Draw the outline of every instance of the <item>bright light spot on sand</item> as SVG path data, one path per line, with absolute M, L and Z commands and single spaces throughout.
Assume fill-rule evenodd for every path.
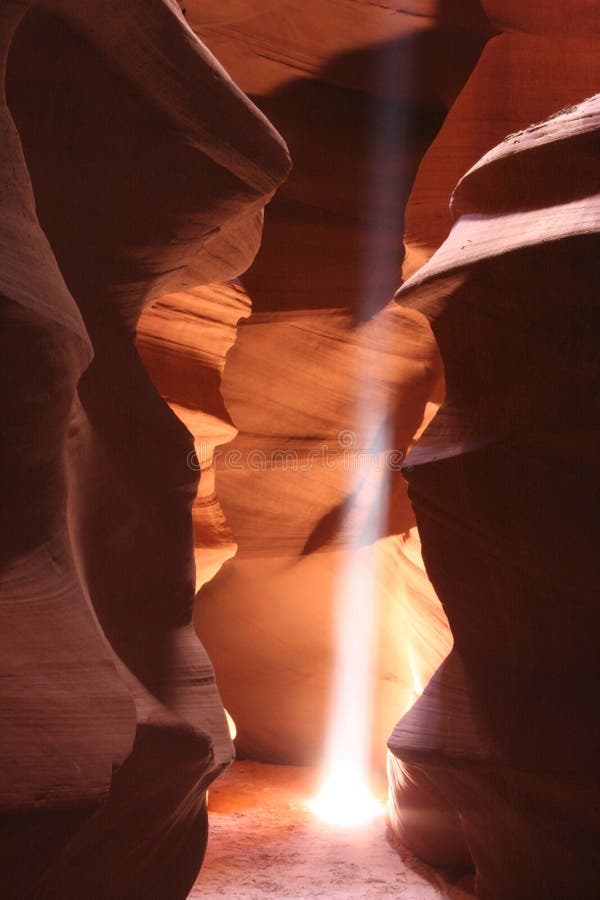
M 330 776 L 317 796 L 309 802 L 309 807 L 316 816 L 328 824 L 340 827 L 357 827 L 368 823 L 384 813 L 384 805 L 373 797 L 365 783 L 353 773 L 342 769 Z

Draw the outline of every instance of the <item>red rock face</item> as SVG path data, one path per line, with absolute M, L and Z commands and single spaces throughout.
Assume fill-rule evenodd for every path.
M 405 4 L 310 0 L 284 0 L 274 16 L 272 4 L 249 5 L 240 16 L 238 3 L 228 16 L 220 3 L 218 16 L 211 12 L 214 3 L 186 3 L 190 24 L 286 137 L 294 163 L 291 175 L 269 208 L 261 252 L 243 279 L 256 311 L 274 314 L 292 310 L 348 308 L 360 319 L 381 309 L 390 300 L 398 284 L 404 252 L 402 241 L 404 209 L 420 161 L 493 31 L 476 0 L 435 3 L 425 0 Z
M 385 452 L 403 453 L 442 395 L 438 353 L 425 321 L 397 309 L 390 301 L 402 274 L 404 208 L 419 164 L 492 31 L 478 4 L 414 4 L 397 12 L 383 4 L 290 2 L 278 5 L 277 16 L 263 8 L 225 20 L 207 15 L 207 4 L 188 4 L 188 20 L 286 137 L 295 163 L 288 181 L 269 206 L 260 254 L 242 279 L 254 312 L 240 327 L 223 376 L 223 400 L 239 433 L 228 450 L 239 455 L 231 466 L 226 453 L 217 460 L 217 492 L 239 549 L 237 555 L 199 595 L 196 624 L 216 666 L 223 696 L 237 723 L 239 751 L 266 761 L 317 762 L 322 754 L 334 660 L 334 611 L 345 572 L 358 547 L 376 545 L 376 586 L 369 602 L 377 608 L 377 664 L 372 749 L 376 770 L 385 775 L 385 742 L 400 710 L 406 710 L 450 648 L 450 635 L 434 593 L 424 575 L 413 515 L 400 472 L 362 463 L 383 438 Z M 221 615 L 244 624 L 236 630 L 219 627 Z M 359 567 L 370 569 L 369 553 L 361 550 Z M 374 498 L 383 494 L 380 523 Z M 353 435 L 351 448 L 342 446 L 345 433 Z
M 379 241 L 379 260 L 386 259 L 385 236 L 369 237 L 367 204 L 360 205 L 361 231 L 335 231 L 335 197 L 350 205 L 363 183 L 354 144 L 348 149 L 351 115 L 343 125 L 313 100 L 311 126 L 322 138 L 317 145 L 321 156 L 302 145 L 307 113 L 299 103 L 286 106 L 289 120 L 302 107 L 304 121 L 284 123 L 271 103 L 273 79 L 289 65 L 289 56 L 263 31 L 280 27 L 272 20 L 267 27 L 261 14 L 231 23 L 204 23 L 191 12 L 191 19 L 241 73 L 252 52 L 255 29 L 260 30 L 261 55 L 247 83 L 289 137 L 296 161 L 295 172 L 267 214 L 273 213 L 276 252 L 269 256 L 269 224 L 266 233 L 266 247 L 244 281 L 259 311 L 242 328 L 225 373 L 224 394 L 240 433 L 234 445 L 244 459 L 258 447 L 269 460 L 275 447 L 293 448 L 305 460 L 311 448 L 334 444 L 340 423 L 360 431 L 350 399 L 361 391 L 347 379 L 353 365 L 330 361 L 329 341 L 338 310 L 315 309 L 316 305 L 358 307 L 357 247 Z M 240 546 L 239 554 L 201 594 L 197 622 L 215 659 L 226 701 L 234 710 L 240 726 L 240 747 L 250 755 L 266 759 L 299 760 L 319 755 L 314 733 L 325 725 L 327 711 L 325 699 L 331 664 L 331 611 L 337 576 L 347 562 L 348 525 L 342 511 L 348 509 L 348 484 L 336 483 L 333 475 L 313 469 L 301 480 L 280 465 L 218 473 L 218 490 Z M 437 249 L 449 230 L 447 201 L 459 177 L 509 132 L 518 130 L 593 92 L 597 82 L 598 49 L 591 24 L 580 6 L 531 13 L 516 6 L 486 4 L 492 27 L 506 29 L 487 43 L 475 70 L 449 112 L 416 177 L 406 214 L 404 275 L 408 276 Z M 581 877 L 569 885 L 567 874 L 578 854 L 590 851 L 583 838 L 578 851 L 572 833 L 533 836 L 533 821 L 561 815 L 560 808 L 578 801 L 547 775 L 513 788 L 520 793 L 509 816 L 499 781 L 503 771 L 488 769 L 488 787 L 467 784 L 466 774 L 451 794 L 444 781 L 445 799 L 419 763 L 418 769 L 391 769 L 392 783 L 403 780 L 396 799 L 404 815 L 395 825 L 409 844 L 426 859 L 444 864 L 470 865 L 472 854 L 479 869 L 479 890 L 483 896 L 533 896 L 557 893 L 552 877 L 567 897 L 589 890 L 589 864 L 581 866 Z M 478 403 L 467 428 L 472 441 L 505 433 L 506 428 L 538 421 L 537 416 L 570 407 L 581 391 L 556 363 L 558 352 L 550 350 L 546 365 L 532 366 L 532 346 L 526 342 L 506 345 L 507 336 L 495 317 L 476 326 L 453 329 L 450 348 L 442 346 L 445 370 Z M 531 210 L 532 240 L 538 241 L 548 224 L 540 210 L 592 191 L 592 159 L 588 142 L 574 140 L 567 146 L 549 146 L 532 154 L 530 167 L 500 163 L 493 168 L 494 178 L 489 183 L 491 166 L 470 174 L 455 196 L 455 214 L 510 213 Z M 402 612 L 414 623 L 419 609 L 428 636 L 423 645 L 408 643 L 417 653 L 420 674 L 424 679 L 449 647 L 449 638 L 434 637 L 435 607 L 424 601 L 428 590 L 421 587 L 416 604 L 400 606 L 407 575 L 401 564 L 400 545 L 388 550 L 398 566 L 383 567 L 378 577 L 377 601 L 386 611 L 381 620 L 390 624 L 379 646 L 378 704 L 389 710 L 412 703 L 410 675 L 402 668 L 408 653 L 387 637 L 402 628 Z M 498 220 L 497 231 L 465 235 L 461 254 L 476 242 L 481 253 L 509 252 L 498 240 L 520 239 L 515 218 Z M 513 638 L 499 630 L 495 618 L 477 635 L 472 627 L 467 638 L 475 648 L 489 634 L 488 653 L 502 657 L 500 681 L 506 677 Z M 444 713 L 468 723 L 470 712 L 465 707 L 462 669 L 444 677 Z M 526 746 L 528 737 L 519 737 L 532 713 L 524 702 L 525 714 L 507 711 L 497 729 Z M 507 267 L 499 291 L 514 298 L 513 317 L 520 315 L 523 301 L 515 286 L 522 278 L 518 256 L 512 268 Z M 224 611 L 260 637 L 249 647 L 239 631 L 225 634 L 218 628 L 217 609 Z M 465 811 L 456 798 L 462 790 L 483 837 L 473 837 L 474 825 L 468 829 L 468 847 L 457 814 Z M 405 405 L 396 412 L 400 438 L 396 446 L 405 446 L 417 421 Z M 406 387 L 378 382 L 381 394 L 400 392 L 416 401 L 419 381 L 405 369 Z M 395 521 L 389 533 L 409 527 L 410 508 L 403 503 L 400 490 L 393 494 Z M 510 820 L 525 848 L 514 853 L 500 822 Z M 564 838 L 567 849 L 555 855 L 556 865 L 545 874 L 542 863 L 553 851 L 548 848 Z M 395 660 L 396 693 L 386 696 L 386 663 Z M 435 710 L 415 724 L 415 734 L 435 728 L 438 714 Z M 360 325 L 349 324 L 342 340 L 360 345 Z M 259 385 L 256 402 L 247 396 L 247 373 L 251 370 Z M 436 369 L 435 353 L 422 338 L 421 349 L 432 372 Z M 557 253 L 554 265 L 565 274 L 572 271 L 568 255 Z M 518 477 L 513 471 L 496 486 L 503 496 Z M 535 839 L 539 843 L 526 876 L 523 859 Z M 459 574 L 466 565 L 458 540 L 453 552 Z M 554 642 L 539 655 L 561 660 L 561 651 Z M 505 556 L 526 538 L 521 534 L 510 551 L 497 533 L 494 538 Z M 317 66 L 303 52 L 305 82 Z M 515 694 L 520 683 L 516 667 L 508 680 Z M 526 265 L 534 269 L 547 266 L 543 254 Z M 375 283 L 374 295 L 381 300 L 386 290 L 383 280 Z M 347 386 L 347 401 L 332 401 L 331 395 L 339 397 L 341 383 Z M 468 747 L 475 757 L 482 752 L 476 736 Z M 455 289 L 451 282 L 440 286 L 441 299 Z M 322 156 L 336 158 L 335 171 L 325 167 Z M 546 324 L 535 320 L 527 329 L 545 332 Z M 497 872 L 501 855 L 515 864 Z M 387 273 L 397 266 L 399 257 L 389 254 Z M 303 199 L 311 196 L 314 213 L 302 209 Z M 397 211 L 405 202 L 390 188 Z M 479 390 L 481 383 L 495 387 L 491 396 Z M 252 527 L 257 508 L 261 517 L 261 530 Z M 405 346 L 401 338 L 389 337 L 392 347 Z M 577 741 L 564 737 L 561 746 L 577 747 Z M 517 500 L 508 500 L 504 528 L 510 528 L 508 508 Z M 476 17 L 470 23 L 482 42 L 485 28 L 477 32 Z M 322 246 L 314 250 L 315 234 L 322 234 Z M 454 672 L 454 655 L 442 672 Z M 587 251 L 582 251 L 581 268 L 586 273 Z M 330 266 L 324 256 L 336 244 Z M 277 730 L 272 728 L 272 709 L 277 711 Z M 360 447 L 369 446 L 369 438 L 360 434 Z M 352 73 L 357 80 L 365 69 L 359 65 Z M 558 34 L 565 52 L 555 52 Z M 551 798 L 545 808 L 539 798 L 545 793 Z M 537 551 L 560 556 L 558 548 Z M 574 503 L 567 520 L 577 520 Z M 295 306 L 312 309 L 310 313 L 293 311 Z M 445 315 L 435 331 L 443 334 Z M 318 28 L 307 12 L 308 27 Z M 350 359 L 360 351 L 347 347 Z M 318 97 L 318 86 L 305 87 Z M 487 349 L 476 353 L 474 341 Z M 487 818 L 497 817 L 494 831 Z M 472 597 L 464 616 L 471 616 Z M 319 540 L 307 543 L 307 532 Z M 435 809 L 435 815 L 423 816 L 423 811 Z M 491 651 L 497 640 L 504 649 Z M 575 703 L 564 699 L 565 711 Z M 467 750 L 461 750 L 465 770 Z M 307 433 L 320 436 L 307 442 Z M 417 810 L 411 819 L 405 809 Z M 430 688 L 435 697 L 437 678 Z M 530 608 L 543 601 L 537 596 Z M 417 817 L 426 824 L 421 832 Z M 530 628 L 527 641 L 535 641 Z M 579 820 L 585 832 L 583 811 Z M 428 704 L 429 692 L 420 703 Z M 304 264 L 297 261 L 305 251 Z M 511 362 L 501 368 L 502 358 Z
M 195 591 L 195 625 L 216 667 L 221 693 L 238 723 L 240 753 L 281 762 L 316 762 L 323 747 L 334 658 L 334 607 L 349 564 L 369 574 L 377 647 L 371 750 L 375 769 L 383 773 L 388 732 L 412 705 L 391 737 L 390 769 L 392 828 L 417 854 L 434 863 L 477 866 L 479 894 L 488 899 L 591 896 L 591 629 L 592 417 L 591 269 L 598 212 L 592 205 L 594 107 L 578 108 L 491 149 L 503 138 L 594 92 L 600 56 L 592 4 L 406 0 L 401 4 L 346 0 L 187 0 L 187 25 L 172 0 L 31 3 L 0 6 L 8 105 L 1 114 L 0 222 L 3 406 L 1 613 L 7 694 L 2 755 L 7 897 L 183 899 L 201 862 L 206 836 L 205 789 L 233 754 L 211 665 L 191 627 Z M 294 171 L 267 210 L 263 248 L 257 258 L 263 207 L 287 173 L 289 159 L 279 136 L 198 41 L 194 31 L 284 135 L 294 158 Z M 411 446 L 410 499 L 398 464 Z M 399 299 L 391 294 L 425 262 Z M 447 200 L 466 170 L 454 196 L 452 233 Z
M 389 59 L 377 32 L 365 28 L 367 12 L 353 4 L 353 14 L 362 18 L 364 52 L 349 55 L 352 61 L 320 65 L 332 42 L 348 38 L 352 25 L 330 31 L 319 41 L 313 38 L 321 26 L 313 6 L 285 4 L 281 19 L 258 13 L 231 21 L 205 21 L 192 5 L 190 19 L 290 138 L 296 170 L 267 212 L 266 246 L 244 281 L 258 312 L 244 324 L 225 371 L 224 396 L 240 433 L 233 446 L 245 460 L 258 448 L 270 460 L 274 447 L 295 450 L 303 462 L 314 448 L 335 445 L 338 428 L 355 429 L 361 449 L 369 446 L 369 436 L 362 434 L 351 400 L 365 388 L 352 382 L 352 359 L 360 359 L 361 326 L 353 323 L 333 331 L 342 314 L 330 306 L 360 310 L 360 252 L 377 245 L 378 271 L 371 294 L 381 303 L 403 253 L 397 242 L 406 195 L 400 188 L 411 163 L 425 148 L 414 133 L 402 150 L 390 140 L 380 158 L 391 198 L 385 212 L 393 227 L 374 230 L 365 196 L 366 122 L 345 86 L 377 94 L 373 73 Z M 324 727 L 327 715 L 326 695 L 331 669 L 331 612 L 338 576 L 347 563 L 349 482 L 314 466 L 301 478 L 280 464 L 218 472 L 218 491 L 239 544 L 239 554 L 201 594 L 196 621 L 216 663 L 224 696 L 238 718 L 241 751 L 265 759 L 296 760 L 316 757 L 320 749 L 313 736 Z M 595 91 L 599 56 L 593 21 L 582 4 L 529 12 L 516 4 L 484 4 L 491 22 L 482 26 L 473 9 L 454 24 L 446 58 L 468 58 L 467 43 L 480 48 L 490 29 L 504 29 L 487 43 L 475 69 L 450 110 L 418 172 L 406 212 L 404 276 L 410 276 L 443 241 L 451 224 L 446 205 L 458 178 L 510 131 L 516 131 Z M 478 400 L 470 432 L 503 433 L 508 424 L 535 422 L 543 400 L 545 415 L 573 402 L 573 379 L 547 378 L 556 366 L 556 355 L 533 373 L 530 344 L 506 347 L 494 316 L 481 333 L 485 354 L 475 352 L 475 328 L 454 329 L 444 368 Z M 593 189 L 589 143 L 534 152 L 530 169 L 499 163 L 489 187 L 478 180 L 490 177 L 490 166 L 470 175 L 455 197 L 455 208 L 466 214 L 535 210 L 530 217 L 543 231 L 548 222 L 538 211 Z M 411 704 L 413 683 L 406 669 L 407 649 L 388 637 L 401 631 L 404 619 L 429 623 L 423 644 L 408 638 L 424 680 L 449 648 L 449 635 L 434 630 L 434 607 L 423 584 L 411 605 L 403 606 L 407 579 L 399 546 L 386 544 L 386 565 L 377 576 L 377 603 L 388 626 L 380 640 L 375 743 L 390 710 Z M 431 861 L 468 865 L 472 859 L 459 823 L 456 796 L 448 804 L 424 774 L 419 778 L 404 770 L 399 806 L 437 810 L 420 835 L 414 819 L 397 824 L 412 847 Z M 410 397 L 416 406 L 397 406 L 398 448 L 410 441 L 428 392 L 409 367 L 402 369 L 407 382 L 379 380 L 379 393 Z M 512 897 L 522 873 L 521 852 L 515 854 L 515 877 L 509 882 L 492 868 L 494 849 L 480 848 L 489 831 L 487 821 L 472 851 L 480 870 L 480 891 Z M 522 821 L 523 846 L 530 847 L 536 794 L 556 795 L 556 809 L 566 802 L 558 783 L 542 779 L 522 789 L 511 822 Z M 539 837 L 538 859 L 522 882 L 523 897 L 555 892 L 540 863 L 557 837 Z M 428 87 L 415 88 L 413 97 L 442 97 L 448 82 L 439 54 L 422 66 Z M 591 876 L 587 864 L 573 886 L 564 881 L 574 841 L 565 833 L 570 850 L 556 856 L 555 875 L 565 896 L 576 896 Z M 498 821 L 505 816 L 500 789 L 466 788 L 466 777 L 460 785 L 472 807 L 496 809 Z M 475 241 L 492 256 L 498 240 L 519 234 L 513 218 L 504 220 L 493 234 L 466 235 L 462 253 Z M 460 721 L 465 718 L 462 676 L 444 680 L 446 706 Z M 395 519 L 389 535 L 413 524 L 399 486 L 392 491 Z M 516 264 L 502 281 L 502 292 L 514 298 L 516 318 L 523 304 L 514 291 L 522 276 Z M 225 633 L 218 626 L 218 609 L 243 624 L 239 630 Z M 406 81 L 392 78 L 381 92 L 396 103 Z M 511 724 L 508 710 L 503 725 L 516 741 L 531 711 Z M 432 374 L 437 369 L 436 355 L 423 334 L 421 348 Z M 505 859 L 513 859 L 505 833 L 495 837 Z M 416 100 L 409 114 L 425 123 L 428 116 Z M 392 697 L 385 675 L 390 659 L 396 680 Z M 258 384 L 255 401 L 247 391 L 249 371 Z M 498 631 L 504 661 L 512 640 Z M 296 79 L 274 92 L 272 83 L 290 78 L 293 63 Z M 390 348 L 406 347 L 400 333 L 390 336 Z M 492 397 L 479 391 L 480 383 L 498 385 Z M 568 274 L 573 265 L 563 256 L 554 264 Z M 245 628 L 258 638 L 249 646 L 242 636 Z M 497 487 L 505 493 L 514 472 Z M 479 639 L 472 630 L 468 638 L 475 647 Z M 541 656 L 561 653 L 555 645 Z M 448 7 L 450 16 L 458 14 L 458 4 Z M 291 99 L 277 106 L 279 93 Z M 262 528 L 253 527 L 258 510 Z M 426 718 L 417 727 L 427 733 Z
M 485 2 L 484 6 L 489 13 L 494 27 L 507 29 L 487 42 L 474 71 L 454 104 L 419 170 L 407 210 L 405 238 L 408 248 L 405 275 L 409 275 L 436 250 L 447 236 L 451 222 L 447 209 L 449 197 L 460 178 L 485 154 L 512 132 L 521 130 L 596 92 L 598 83 L 598 36 L 596 17 L 590 15 L 586 3 L 554 4 L 522 4 Z M 561 45 L 561 53 L 555 52 L 558 39 Z
M 192 631 L 191 616 L 195 588 L 192 510 L 198 479 L 191 435 L 170 410 L 149 379 L 134 346 L 135 327 L 143 306 L 167 290 L 237 275 L 250 262 L 259 242 L 262 207 L 288 169 L 288 158 L 281 139 L 226 76 L 169 2 L 82 4 L 58 1 L 34 5 L 4 3 L 1 18 L 8 105 L 2 114 L 3 154 L 2 208 L 3 424 L 8 430 L 3 448 L 1 605 L 5 694 L 2 742 L 4 897 L 185 897 L 200 865 L 206 838 L 205 789 L 231 757 L 232 750 L 210 662 Z
M 593 836 L 599 825 L 592 812 L 597 752 L 592 715 L 597 658 L 593 637 L 594 585 L 598 583 L 594 551 L 597 391 L 595 324 L 600 208 L 591 163 L 597 152 L 600 98 L 596 97 L 509 138 L 483 158 L 458 185 L 451 204 L 456 224 L 438 252 L 399 292 L 399 301 L 428 315 L 445 363 L 446 401 L 408 459 L 409 494 L 416 510 L 427 570 L 447 613 L 454 639 L 454 648 L 409 714 L 400 721 L 391 738 L 392 815 L 396 830 L 421 856 L 446 863 L 465 861 L 465 840 L 477 868 L 478 895 L 485 898 L 549 896 L 572 897 L 593 896 L 597 891 Z

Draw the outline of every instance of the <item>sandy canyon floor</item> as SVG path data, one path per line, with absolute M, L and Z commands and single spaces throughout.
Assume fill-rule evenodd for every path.
M 318 898 L 325 900 L 392 900 L 473 900 L 467 878 L 452 879 L 418 861 L 404 849 L 395 850 L 389 843 L 384 816 L 365 827 L 342 829 L 321 823 L 306 806 L 307 801 L 316 791 L 317 773 L 311 769 L 238 761 L 222 776 L 211 790 L 209 800 L 210 834 L 204 866 L 189 897 L 193 899 L 257 900 L 261 898 L 299 900 Z

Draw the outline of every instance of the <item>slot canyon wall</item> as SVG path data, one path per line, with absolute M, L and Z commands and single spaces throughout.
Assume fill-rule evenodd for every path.
M 193 630 L 191 619 L 195 589 L 192 509 L 198 478 L 193 439 L 151 383 L 135 348 L 135 327 L 143 307 L 169 291 L 234 277 L 250 263 L 259 243 L 263 207 L 289 169 L 285 143 L 195 37 L 173 4 L 160 1 L 83 3 L 55 0 L 45 3 L 1 3 L 4 101 L 2 109 L 2 535 L 1 608 L 2 622 L 2 896 L 19 900 L 30 898 L 186 897 L 200 867 L 206 842 L 206 786 L 231 760 L 233 751 L 211 665 Z
M 207 16 L 205 4 L 186 5 L 189 21 L 286 137 L 294 170 L 269 207 L 260 255 L 241 280 L 252 302 L 253 315 L 241 325 L 227 363 L 222 389 L 225 404 L 240 433 L 228 449 L 239 452 L 240 463 L 232 467 L 223 456 L 218 473 L 218 494 L 238 545 L 238 553 L 199 594 L 196 625 L 217 669 L 221 690 L 238 726 L 237 751 L 267 761 L 317 763 L 323 753 L 335 643 L 335 608 L 348 566 L 376 573 L 368 602 L 377 608 L 377 670 L 371 747 L 378 779 L 385 778 L 386 740 L 401 711 L 408 708 L 450 648 L 451 638 L 443 613 L 424 573 L 414 517 L 398 467 L 384 455 L 391 450 L 398 460 L 443 395 L 441 368 L 435 343 L 425 321 L 392 301 L 403 266 L 404 211 L 418 167 L 493 31 L 478 4 L 415 4 L 411 12 L 363 3 L 296 3 L 273 6 L 223 22 Z M 224 632 L 221 616 L 240 624 Z
M 51 0 L 22 4 L 0 5 L 7 93 L 2 240 L 6 388 L 1 590 L 8 695 L 2 818 L 10 897 L 185 897 L 202 860 L 206 787 L 233 756 L 209 657 L 224 701 L 238 725 L 237 752 L 264 761 L 316 763 L 323 749 L 334 646 L 334 609 L 349 564 L 369 571 L 378 638 L 371 750 L 377 779 L 385 778 L 388 735 L 392 828 L 418 855 L 437 864 L 475 865 L 481 898 L 591 897 L 590 746 L 592 497 L 593 348 L 589 343 L 597 207 L 592 206 L 598 107 L 582 106 L 519 138 L 518 153 L 502 139 L 597 91 L 600 53 L 594 2 L 520 4 L 493 0 L 413 0 L 375 4 L 362 0 L 187 0 L 184 20 L 172 0 L 90 3 Z M 575 205 L 580 214 L 553 232 L 549 210 Z M 203 44 L 256 105 L 240 93 Z
M 469 852 L 476 866 L 478 896 L 486 898 L 593 897 L 598 887 L 596 840 L 599 825 L 596 763 L 599 750 L 594 701 L 598 670 L 595 630 L 600 573 L 596 561 L 598 381 L 597 292 L 600 208 L 598 152 L 600 94 L 508 138 L 479 161 L 459 183 L 452 197 L 453 226 L 449 236 L 430 261 L 402 286 L 397 300 L 429 317 L 443 358 L 446 382 L 445 402 L 407 459 L 405 471 L 417 517 L 427 571 L 449 618 L 454 648 L 390 738 L 392 822 L 402 841 L 424 858 L 442 865 L 467 865 Z
M 373 4 L 314 2 L 272 5 L 208 13 L 206 4 L 185 4 L 190 23 L 286 137 L 295 166 L 269 208 L 261 252 L 242 280 L 255 312 L 241 324 L 225 370 L 222 393 L 239 434 L 230 449 L 240 450 L 231 468 L 221 456 L 217 491 L 238 545 L 238 554 L 200 594 L 196 624 L 216 666 L 223 695 L 238 724 L 238 749 L 256 758 L 299 762 L 318 759 L 328 710 L 327 690 L 331 661 L 331 618 L 348 546 L 372 539 L 368 520 L 371 498 L 383 473 L 361 473 L 361 458 L 376 442 L 373 432 L 388 422 L 389 450 L 405 450 L 424 416 L 431 416 L 443 392 L 436 349 L 390 298 L 402 275 L 407 278 L 440 246 L 449 229 L 448 199 L 462 174 L 505 136 L 595 92 L 599 81 L 592 6 L 579 4 L 533 12 L 508 4 L 449 3 Z M 448 651 L 451 639 L 422 570 L 414 517 L 401 474 L 392 471 L 388 513 L 375 548 L 380 572 L 373 601 L 379 610 L 379 661 L 373 744 L 381 764 L 385 737 Z M 337 438 L 348 430 L 355 434 L 356 463 Z M 219 626 L 221 613 L 242 624 L 226 632 Z M 356 400 L 370 379 L 378 384 L 372 395 Z M 243 638 L 247 628 L 261 637 L 250 644 Z M 325 13 L 339 23 L 337 28 L 325 28 Z M 272 709 L 277 709 L 277 730 L 272 729 Z M 410 346 L 418 356 L 402 360 Z M 248 395 L 249 371 L 256 389 Z M 360 420 L 366 404 L 374 413 Z

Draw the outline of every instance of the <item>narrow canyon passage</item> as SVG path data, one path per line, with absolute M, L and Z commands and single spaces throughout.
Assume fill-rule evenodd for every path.
M 386 830 L 384 817 L 358 828 L 327 826 L 314 817 L 306 804 L 319 782 L 319 770 L 289 766 L 274 766 L 239 760 L 214 786 L 209 797 L 210 834 L 207 852 L 201 873 L 189 896 L 194 900 L 226 898 L 230 900 L 309 900 L 314 897 L 325 900 L 472 900 L 472 877 L 450 876 L 424 864 L 402 847 L 392 844 L 393 838 Z
M 2 900 L 312 900 L 595 900 L 600 897 L 597 706 L 598 493 L 600 213 L 600 19 L 597 0 L 0 0 L 0 864 Z

